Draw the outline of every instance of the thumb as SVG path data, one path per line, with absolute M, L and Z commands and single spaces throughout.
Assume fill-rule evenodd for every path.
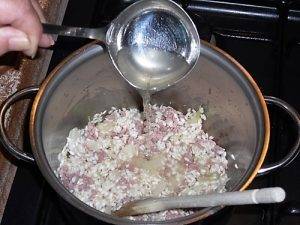
M 9 26 L 5 26 L 7 27 L 0 27 L 0 55 L 2 55 L 9 51 L 25 51 L 29 49 L 30 47 L 30 42 L 27 35 L 23 32 L 19 30 Z

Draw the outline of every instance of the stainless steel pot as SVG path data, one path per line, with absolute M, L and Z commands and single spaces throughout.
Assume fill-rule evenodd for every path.
M 215 47 L 203 42 L 201 48 L 202 54 L 189 77 L 172 87 L 153 95 L 153 103 L 170 105 L 179 110 L 184 111 L 189 107 L 198 108 L 200 104 L 204 106 L 208 118 L 204 128 L 213 136 L 219 144 L 227 149 L 229 165 L 228 172 L 230 179 L 227 185 L 227 190 L 244 190 L 258 174 L 264 174 L 287 165 L 294 160 L 299 152 L 300 138 L 300 122 L 299 115 L 291 106 L 279 99 L 272 97 L 263 97 L 258 87 L 247 71 L 226 53 Z M 88 117 L 112 107 L 142 107 L 141 99 L 138 93 L 122 79 L 113 65 L 105 48 L 95 42 L 82 48 L 74 53 L 53 70 L 40 87 L 32 87 L 24 89 L 9 97 L 0 109 L 1 122 L 0 127 L 1 141 L 8 153 L 21 160 L 37 163 L 43 175 L 50 184 L 64 199 L 77 208 L 98 219 L 115 224 L 148 224 L 144 222 L 135 222 L 102 213 L 83 203 L 68 191 L 56 176 L 54 172 L 58 166 L 57 156 L 64 146 L 69 130 L 74 127 L 82 127 L 88 122 Z M 266 102 L 274 104 L 282 108 L 292 117 L 298 130 L 298 134 L 295 144 L 284 158 L 278 162 L 262 167 L 268 148 L 270 133 L 270 124 Z M 36 96 L 31 110 L 30 127 L 30 138 L 33 152 L 33 156 L 23 152 L 12 144 L 7 137 L 4 126 L 5 112 L 13 103 L 36 92 Z M 149 224 L 187 224 L 197 220 L 203 219 L 217 212 L 222 207 L 214 207 L 200 210 L 189 216 L 173 220 L 158 222 L 152 222 Z

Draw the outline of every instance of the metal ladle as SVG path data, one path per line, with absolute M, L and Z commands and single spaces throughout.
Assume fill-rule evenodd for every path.
M 61 35 L 66 36 L 81 37 L 100 40 L 106 43 L 111 59 L 121 75 L 133 86 L 138 89 L 156 91 L 161 90 L 175 83 L 186 76 L 196 63 L 200 53 L 200 40 L 195 25 L 185 11 L 177 4 L 168 0 L 143 0 L 135 3 L 125 9 L 117 18 L 112 21 L 108 27 L 102 28 L 94 28 L 66 27 L 48 24 L 43 24 L 44 33 Z

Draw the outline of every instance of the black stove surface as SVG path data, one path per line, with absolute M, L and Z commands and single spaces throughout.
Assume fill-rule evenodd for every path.
M 283 99 L 300 111 L 299 91 L 300 79 L 299 67 L 300 59 L 300 5 L 295 1 L 278 1 L 274 0 L 256 1 L 239 0 L 231 1 L 219 0 L 221 1 L 201 0 L 187 1 L 185 0 L 181 2 L 196 24 L 202 39 L 209 41 L 214 38 L 217 46 L 229 53 L 247 69 L 256 81 L 265 95 L 272 95 Z M 6 225 L 77 225 L 108 224 L 97 221 L 74 208 L 60 198 L 44 179 L 36 166 L 19 164 L 1 224 Z M 300 164 L 300 156 L 288 167 L 284 168 L 277 172 L 255 179 L 250 188 L 259 188 L 271 186 L 281 186 L 287 191 L 287 198 L 284 203 L 275 205 L 270 204 L 254 206 L 228 207 L 206 220 L 193 224 L 212 225 L 295 225 L 300 224 L 300 180 L 299 176 Z M 86 26 L 98 26 L 108 24 L 123 8 L 135 1 L 115 0 L 96 0 L 82 1 L 70 0 L 63 23 L 67 25 Z M 296 133 L 289 118 L 277 109 L 270 107 L 272 128 L 271 133 L 271 142 L 266 162 L 278 160 L 287 153 L 288 149 L 292 144 Z M 49 70 L 53 69 L 64 57 L 90 41 L 83 39 L 59 38 L 54 48 L 54 52 Z M 25 143 L 25 147 L 29 148 L 29 143 Z

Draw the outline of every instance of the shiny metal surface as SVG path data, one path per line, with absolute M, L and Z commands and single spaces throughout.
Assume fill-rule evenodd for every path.
M 265 96 L 265 101 L 269 104 L 273 104 L 279 107 L 285 111 L 293 120 L 295 125 L 297 128 L 297 135 L 298 135 L 294 144 L 289 150 L 287 155 L 279 161 L 268 165 L 264 165 L 258 172 L 258 175 L 264 175 L 270 172 L 288 165 L 299 155 L 300 149 L 300 116 L 298 112 L 290 105 L 284 101 L 275 97 L 271 96 Z
M 43 32 L 49 34 L 53 34 L 65 36 L 77 37 L 93 39 L 100 40 L 104 41 L 106 37 L 106 33 L 107 29 L 106 27 L 100 28 L 89 28 L 77 27 L 63 26 L 51 24 L 44 24 L 46 23 L 42 24 L 43 30 Z
M 65 27 L 48 24 L 43 24 L 44 32 L 47 33 L 69 36 L 89 38 L 104 41 L 106 44 L 114 64 L 120 73 L 130 84 L 139 89 L 156 91 L 161 90 L 177 82 L 186 76 L 194 66 L 200 54 L 200 39 L 195 26 L 193 22 L 184 10 L 177 4 L 168 0 L 142 0 L 131 5 L 122 12 L 108 27 L 91 29 L 90 28 L 70 27 Z
M 172 1 L 164 0 L 145 0 L 134 3 L 123 12 L 112 23 L 107 34 L 107 42 L 109 51 L 115 65 L 124 78 L 132 85 L 139 89 L 145 90 L 149 89 L 153 91 L 161 90 L 175 83 L 187 75 L 196 63 L 200 53 L 200 40 L 195 26 L 190 18 L 181 7 Z
M 30 153 L 25 152 L 18 148 L 15 144 L 11 142 L 6 132 L 5 125 L 6 114 L 8 110 L 14 103 L 23 99 L 30 98 L 32 98 L 32 95 L 38 92 L 39 88 L 37 87 L 30 87 L 25 89 L 24 89 L 17 92 L 8 97 L 5 101 L 1 106 L 0 111 L 0 140 L 1 144 L 5 147 L 5 149 L 10 155 L 19 160 L 21 160 L 27 162 L 33 163 L 35 160 L 32 154 Z
M 68 202 L 86 213 L 106 222 L 116 224 L 149 224 L 141 222 L 135 222 L 102 213 L 86 205 L 70 193 L 60 182 L 54 173 L 58 165 L 57 156 L 66 142 L 66 138 L 70 129 L 76 127 L 83 128 L 88 121 L 89 116 L 112 107 L 136 107 L 142 109 L 142 100 L 136 89 L 131 86 L 121 77 L 111 61 L 108 52 L 99 45 L 91 45 L 75 53 L 52 72 L 41 87 L 33 105 L 30 126 L 31 141 L 35 159 L 43 175 L 55 190 Z M 189 107 L 198 108 L 200 104 L 204 106 L 208 118 L 205 124 L 205 130 L 215 137 L 217 143 L 226 148 L 228 156 L 228 174 L 230 178 L 226 188 L 230 191 L 234 191 L 244 189 L 251 183 L 262 163 L 266 154 L 269 138 L 269 123 L 266 105 L 262 96 L 254 82 L 239 65 L 235 64 L 224 54 L 210 46 L 203 43 L 201 48 L 202 54 L 188 77 L 175 85 L 153 95 L 152 103 L 169 105 L 184 113 Z M 152 222 L 151 224 L 185 224 L 205 218 L 223 207 L 204 208 L 190 216 L 162 222 Z

